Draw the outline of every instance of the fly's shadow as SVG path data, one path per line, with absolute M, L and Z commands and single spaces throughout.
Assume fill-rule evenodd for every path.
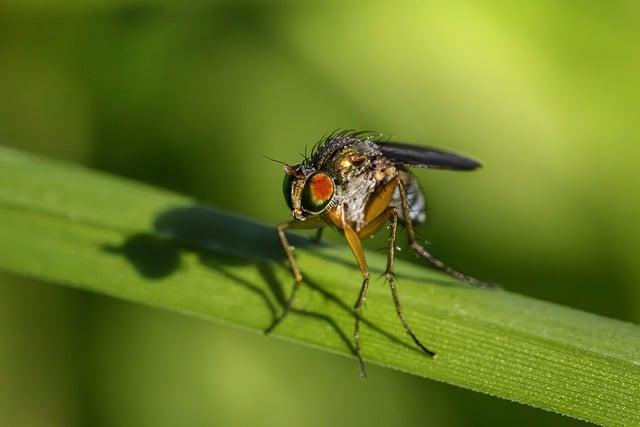
M 273 270 L 278 263 L 286 268 L 285 258 L 274 227 L 263 225 L 209 208 L 195 205 L 170 209 L 160 213 L 154 220 L 154 232 L 130 235 L 119 247 L 109 246 L 103 248 L 108 252 L 124 256 L 141 276 L 154 280 L 165 278 L 180 269 L 182 255 L 188 252 L 197 254 L 201 263 L 226 277 L 262 299 L 270 311 L 272 319 L 276 319 L 278 311 L 285 306 L 290 289 L 283 286 Z M 324 314 L 307 310 L 292 308 L 291 313 L 326 321 L 354 355 L 356 351 L 351 341 L 335 320 Z M 304 284 L 348 313 L 353 314 L 352 306 L 305 276 Z M 253 264 L 267 286 L 268 292 L 262 284 L 253 283 L 233 273 L 233 265 Z M 382 329 L 366 319 L 362 319 L 366 326 L 396 343 L 416 352 L 415 348 Z M 311 248 L 318 244 L 299 236 L 291 235 L 291 242 L 294 246 Z M 274 306 L 274 299 L 279 307 Z

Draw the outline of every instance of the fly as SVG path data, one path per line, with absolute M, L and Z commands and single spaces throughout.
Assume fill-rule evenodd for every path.
M 417 167 L 469 171 L 479 168 L 481 164 L 476 160 L 443 150 L 400 143 L 393 143 L 379 135 L 368 132 L 340 131 L 323 138 L 300 164 L 286 165 L 283 186 L 284 197 L 294 219 L 277 225 L 279 239 L 288 261 L 294 280 L 294 286 L 281 314 L 264 333 L 272 331 L 289 312 L 303 278 L 286 235 L 285 229 L 318 229 L 317 240 L 325 226 L 335 227 L 343 234 L 355 258 L 364 279 L 354 307 L 355 321 L 354 335 L 355 351 L 361 377 L 365 378 L 365 367 L 361 356 L 360 329 L 361 312 L 366 299 L 369 282 L 369 272 L 361 241 L 379 231 L 385 224 L 390 223 L 390 233 L 385 277 L 389 285 L 397 314 L 406 332 L 427 356 L 434 357 L 435 353 L 425 346 L 415 335 L 405 317 L 399 299 L 393 270 L 398 222 L 406 228 L 409 247 L 431 265 L 456 279 L 478 287 L 490 287 L 485 283 L 452 269 L 429 253 L 417 240 L 414 226 L 426 221 L 426 205 L 424 195 L 418 181 L 408 168 Z

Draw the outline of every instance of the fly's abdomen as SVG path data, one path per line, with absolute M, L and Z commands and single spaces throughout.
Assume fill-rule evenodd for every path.
M 407 199 L 409 206 L 409 216 L 412 222 L 418 224 L 426 221 L 426 202 L 424 194 L 416 177 L 408 171 L 400 171 L 400 178 L 407 192 Z M 400 219 L 404 222 L 405 217 L 402 206 L 400 192 L 397 188 L 391 204 L 399 210 L 400 214 Z

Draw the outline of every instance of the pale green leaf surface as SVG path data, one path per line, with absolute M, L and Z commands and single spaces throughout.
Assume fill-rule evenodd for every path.
M 76 166 L 39 159 L 10 149 L 0 149 L 0 268 L 16 273 L 256 330 L 266 327 L 281 308 L 292 282 L 272 228 L 228 213 L 206 208 L 185 197 Z M 638 326 L 506 292 L 476 290 L 454 283 L 443 275 L 407 262 L 397 262 L 400 296 L 408 318 L 418 336 L 439 354 L 433 361 L 416 350 L 396 317 L 388 288 L 381 279 L 373 281 L 367 302 L 363 332 L 363 355 L 367 361 L 602 424 L 613 425 L 640 425 L 640 330 Z M 353 317 L 350 309 L 362 280 L 346 246 L 315 245 L 296 237 L 297 257 L 306 279 L 295 305 L 297 309 L 277 329 L 273 335 L 345 355 L 351 353 Z M 367 253 L 374 277 L 382 271 L 386 260 L 382 254 Z

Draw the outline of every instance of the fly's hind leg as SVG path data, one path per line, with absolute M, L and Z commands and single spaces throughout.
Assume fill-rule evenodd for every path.
M 289 297 L 284 305 L 283 312 L 277 317 L 273 321 L 269 327 L 264 330 L 264 334 L 269 334 L 286 316 L 289 312 L 292 306 L 298 289 L 303 280 L 303 277 L 293 254 L 294 248 L 289 242 L 284 231 L 288 228 L 299 229 L 308 229 L 324 227 L 325 223 L 319 218 L 313 218 L 306 221 L 290 221 L 279 224 L 277 227 L 278 236 L 285 255 L 288 261 L 289 265 L 294 281 L 293 288 Z
M 479 288 L 493 288 L 491 284 L 481 281 L 473 277 L 461 273 L 448 266 L 428 252 L 422 245 L 417 242 L 415 235 L 415 231 L 410 216 L 410 209 L 406 189 L 401 182 L 398 187 L 400 192 L 402 208 L 404 217 L 404 222 L 406 227 L 409 244 L 412 250 L 417 254 L 422 257 L 433 266 L 458 280 Z
M 412 339 L 418 347 L 431 357 L 435 356 L 435 353 L 427 348 L 416 336 L 409 325 L 405 317 L 400 303 L 396 286 L 395 277 L 393 270 L 394 257 L 395 257 L 396 242 L 398 219 L 398 213 L 396 207 L 389 207 L 386 213 L 391 219 L 391 220 L 388 255 L 385 275 L 390 287 L 395 307 L 397 314 L 401 321 L 406 332 Z

